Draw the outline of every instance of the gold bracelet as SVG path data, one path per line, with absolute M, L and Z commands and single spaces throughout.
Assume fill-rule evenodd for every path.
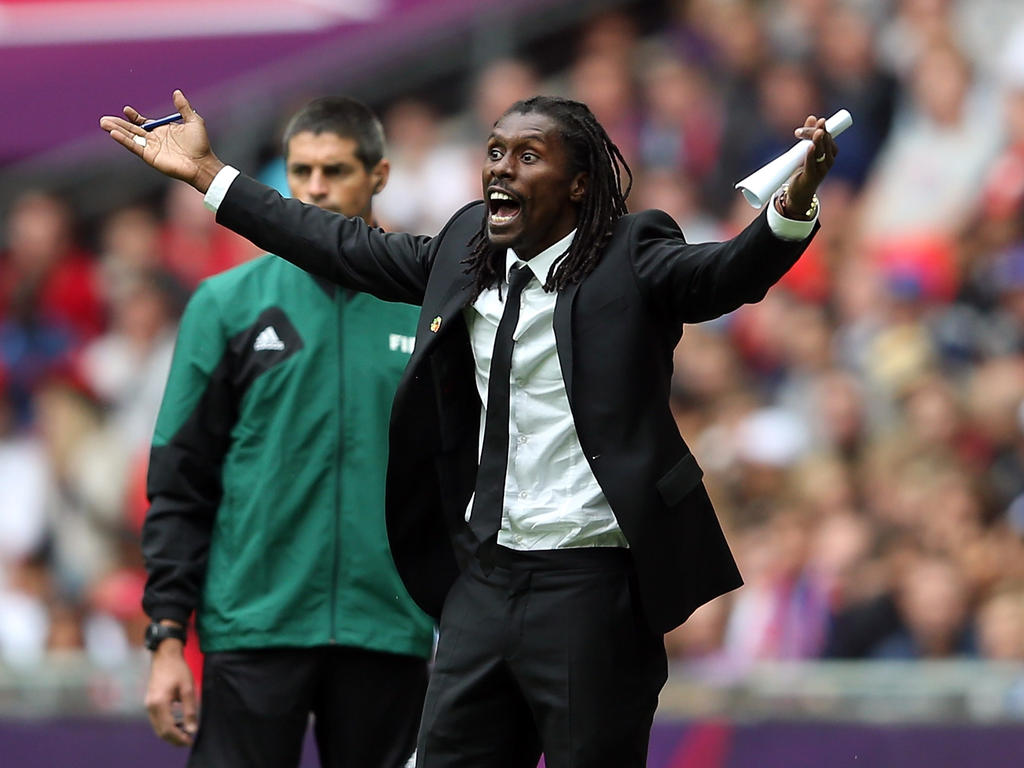
M 784 214 L 788 216 L 792 215 L 787 204 L 791 200 L 788 194 L 789 184 L 787 183 L 782 186 L 777 194 L 780 200 L 780 204 Z M 818 212 L 819 208 L 819 201 L 817 195 L 813 194 L 811 201 L 810 206 L 804 214 L 805 220 L 810 221 L 814 219 Z

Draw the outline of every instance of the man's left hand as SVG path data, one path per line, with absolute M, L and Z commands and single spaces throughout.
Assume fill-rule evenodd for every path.
M 782 203 L 784 209 L 782 213 L 793 218 L 803 218 L 803 213 L 811 207 L 812 199 L 818 187 L 833 165 L 838 151 L 837 145 L 825 128 L 825 119 L 810 115 L 805 121 L 804 126 L 795 130 L 795 135 L 798 140 L 810 139 L 813 143 L 808 148 L 803 165 L 797 169 L 789 181 L 788 189 Z

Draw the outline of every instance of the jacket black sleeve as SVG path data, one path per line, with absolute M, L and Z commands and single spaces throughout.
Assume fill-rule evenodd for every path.
M 148 575 L 142 606 L 152 620 L 171 619 L 184 623 L 197 605 L 205 574 L 212 528 L 222 493 L 221 468 L 230 443 L 230 433 L 238 415 L 230 380 L 228 344 L 214 297 L 204 286 L 200 286 L 183 314 L 171 369 L 154 434 L 146 487 L 150 505 L 142 530 L 142 550 Z

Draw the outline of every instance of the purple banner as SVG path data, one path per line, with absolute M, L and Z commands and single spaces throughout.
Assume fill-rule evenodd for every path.
M 551 5 L 552 0 L 378 0 L 367 19 L 328 23 L 315 29 L 244 32 L 259 27 L 239 14 L 237 34 L 224 34 L 222 23 L 204 30 L 204 14 L 191 10 L 193 34 L 160 35 L 157 29 L 133 39 L 54 43 L 0 44 L 0 103 L 5 104 L 4 120 L 0 122 L 0 166 L 67 148 L 73 143 L 81 152 L 96 148 L 102 140 L 97 121 L 102 114 L 119 114 L 124 104 L 132 104 L 148 115 L 162 115 L 173 111 L 170 99 L 172 89 L 181 88 L 208 118 L 241 101 L 257 107 L 277 109 L 273 100 L 306 96 L 293 91 L 330 73 L 336 79 L 415 49 L 436 34 L 457 31 L 496 6 L 527 8 Z M 251 14 L 258 14 L 265 0 L 254 0 Z M 102 16 L 93 22 L 103 28 Z M 109 4 L 116 13 L 119 4 Z
M 986 727 L 974 726 L 883 726 L 825 723 L 770 723 L 756 724 L 696 723 L 657 725 L 652 735 L 648 768 L 831 768 L 965 768 L 970 765 L 991 768 L 1018 768 L 1024 754 L 1024 728 L 1015 725 Z
M 780 723 L 736 724 L 713 722 L 689 723 L 658 722 L 652 734 L 648 768 L 862 768 L 964 768 L 969 765 L 990 768 L 1019 768 L 1024 754 L 1024 727 L 1017 725 L 986 726 L 950 725 L 897 725 L 881 726 L 827 723 Z M 102 720 L 62 721 L 0 723 L 0 752 L 4 766 L 47 766 L 72 765 L 76 768 L 182 768 L 187 754 L 157 740 L 145 723 Z M 301 768 L 315 768 L 319 765 L 311 739 L 307 741 Z

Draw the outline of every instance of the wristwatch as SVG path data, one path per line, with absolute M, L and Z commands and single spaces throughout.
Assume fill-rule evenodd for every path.
M 145 632 L 145 647 L 151 651 L 155 651 L 162 642 L 170 637 L 180 641 L 184 644 L 186 640 L 186 629 L 183 627 L 154 622 L 149 624 Z

